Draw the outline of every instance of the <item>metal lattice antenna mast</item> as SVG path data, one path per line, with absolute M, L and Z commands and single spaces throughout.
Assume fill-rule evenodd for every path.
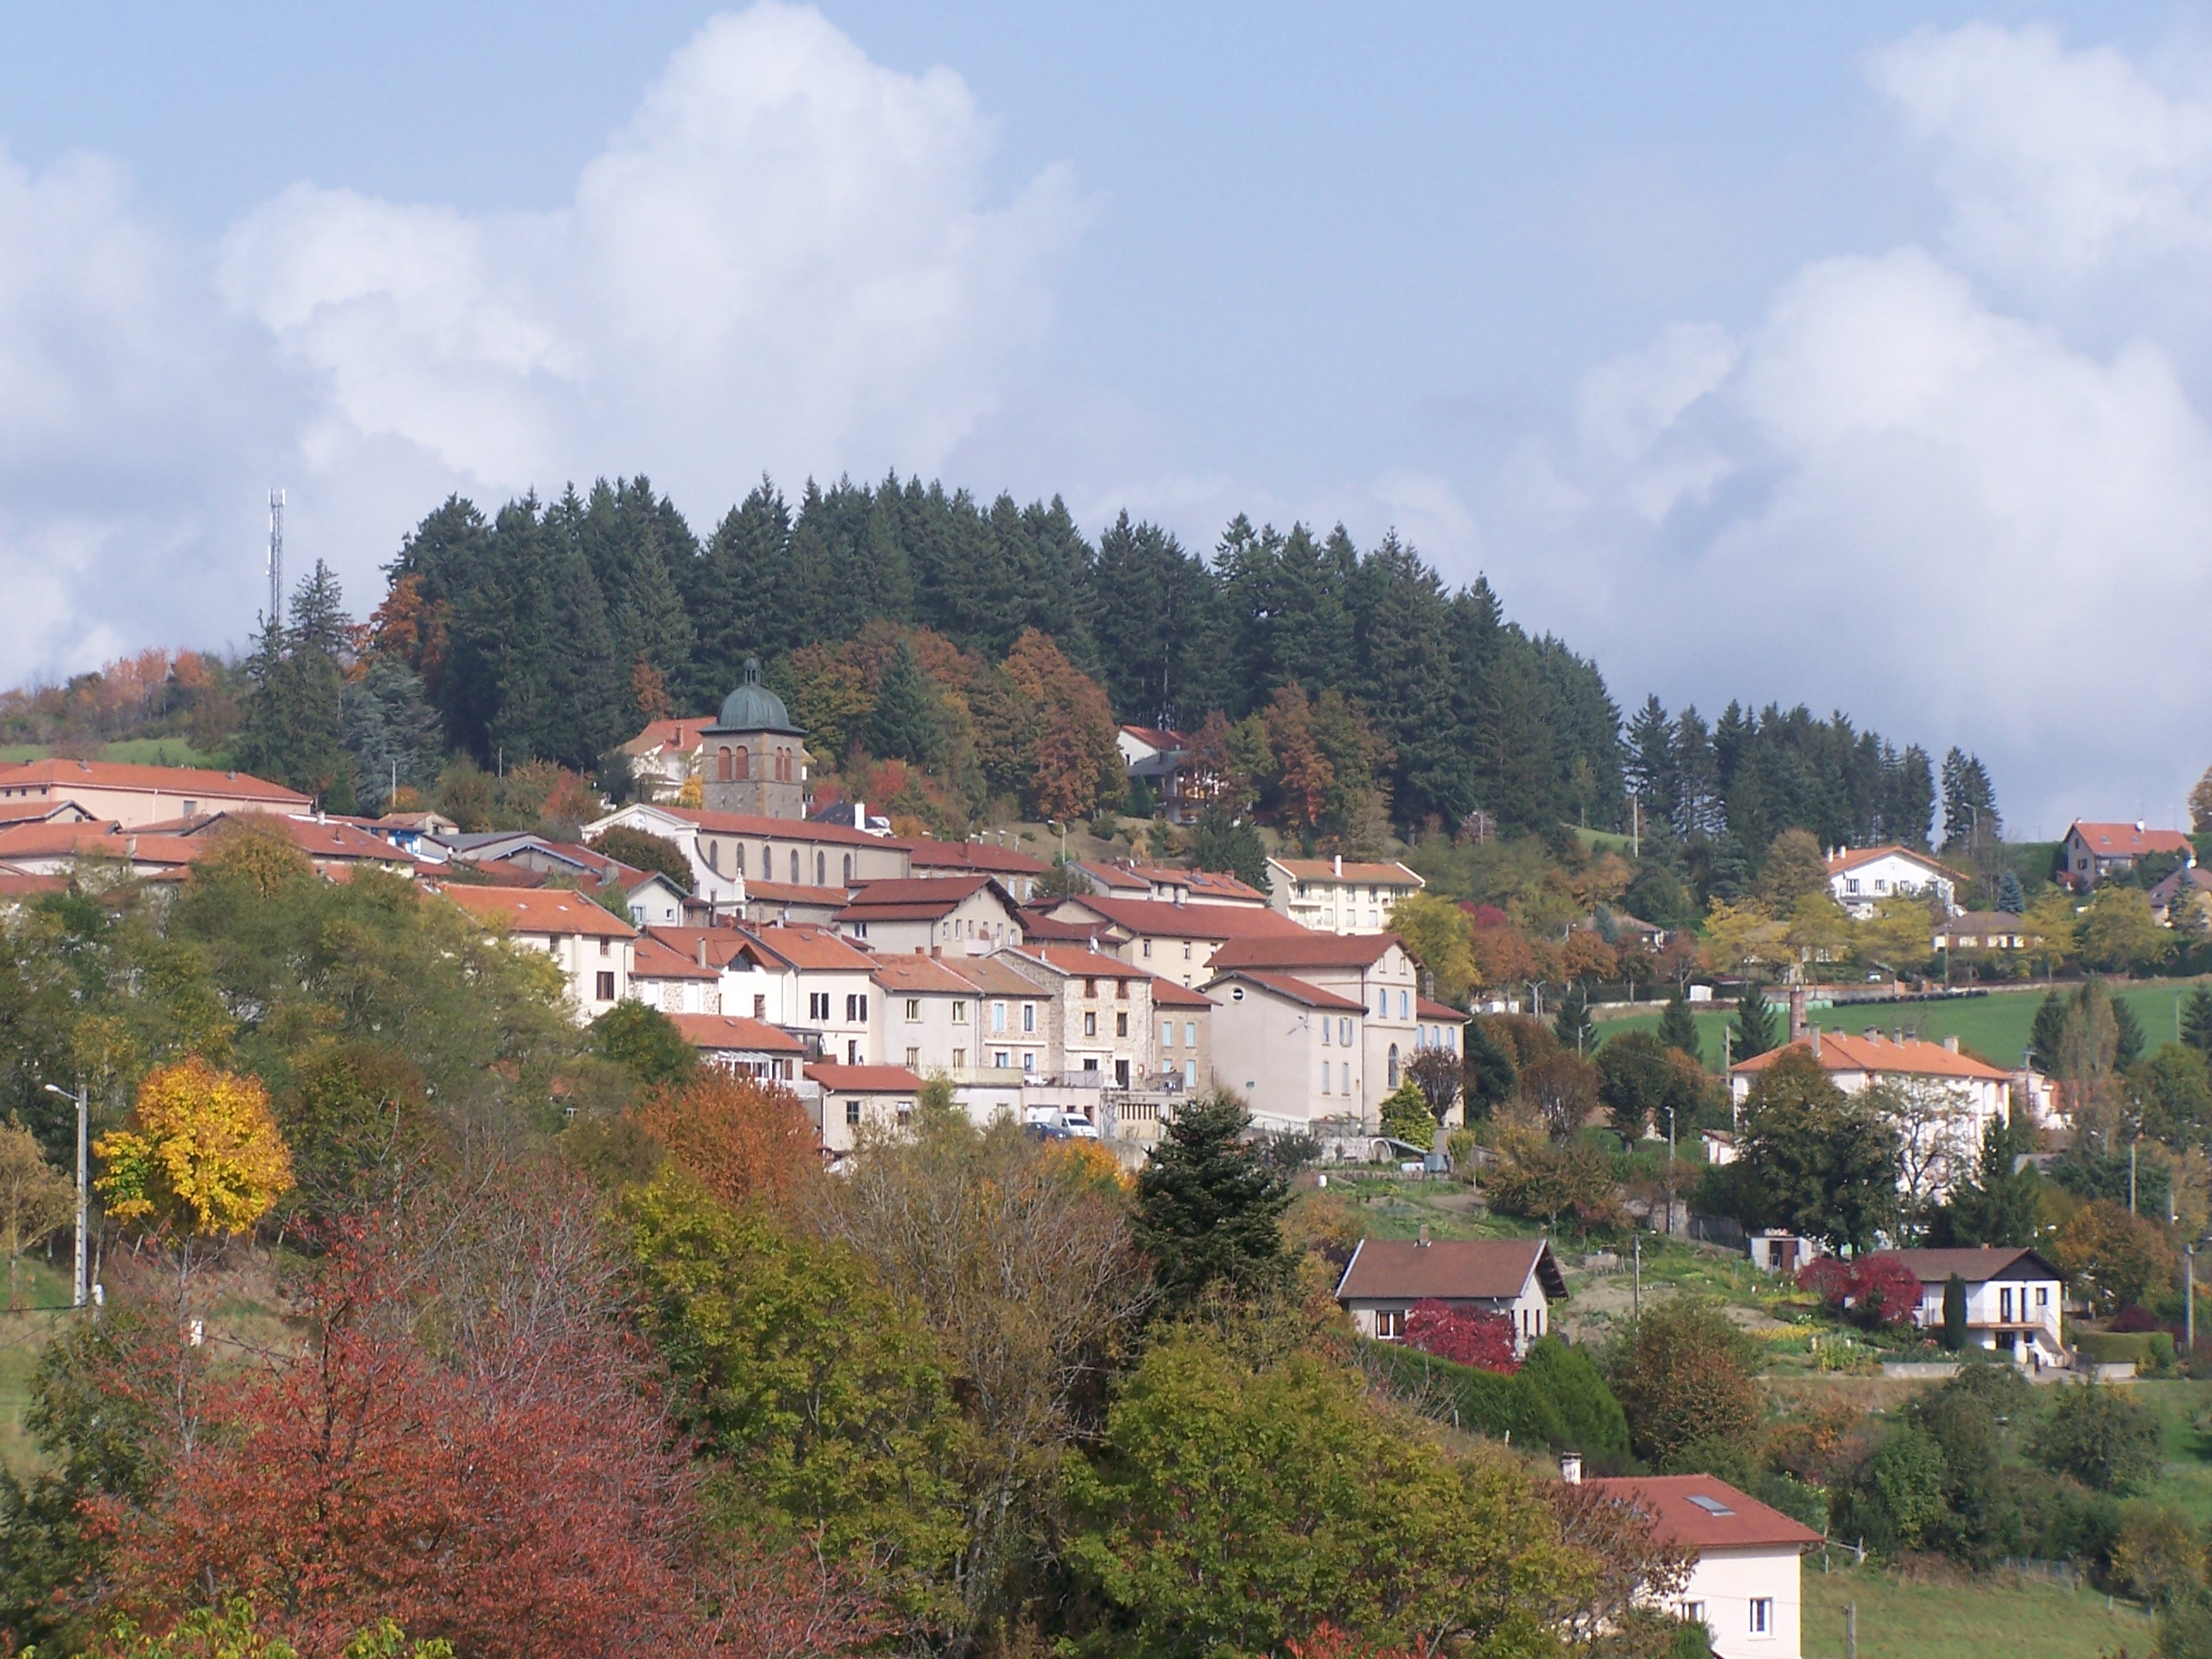
M 273 629 L 280 623 L 283 579 L 283 513 L 285 503 L 285 491 L 278 488 L 269 493 L 270 526 L 268 548 L 269 623 Z

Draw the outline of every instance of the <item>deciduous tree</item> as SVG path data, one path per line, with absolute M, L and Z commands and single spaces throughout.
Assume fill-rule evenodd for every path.
M 0 1243 L 5 1246 L 8 1261 L 8 1307 L 12 1310 L 17 1306 L 17 1263 L 26 1250 L 67 1224 L 75 1212 L 75 1188 L 70 1180 L 46 1161 L 35 1137 L 16 1123 L 0 1123 Z
M 1612 1384 L 1627 1418 L 1632 1443 L 1638 1455 L 1656 1462 L 1692 1440 L 1745 1437 L 1755 1430 L 1761 1413 L 1753 1376 L 1757 1363 L 1750 1340 L 1716 1308 L 1678 1299 L 1646 1312 L 1632 1329 L 1613 1371 Z

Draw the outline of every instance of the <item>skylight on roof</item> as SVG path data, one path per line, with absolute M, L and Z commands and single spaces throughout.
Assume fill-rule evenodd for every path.
M 1687 1501 L 1710 1514 L 1718 1516 L 1732 1516 L 1735 1512 L 1731 1508 L 1716 1498 L 1700 1494 L 1689 1495 Z

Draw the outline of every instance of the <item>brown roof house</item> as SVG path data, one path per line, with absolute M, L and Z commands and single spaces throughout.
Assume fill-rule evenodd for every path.
M 1801 1659 L 1802 1552 L 1823 1540 L 1810 1528 L 1711 1475 L 1693 1474 L 1593 1480 L 1583 1485 L 1646 1513 L 1658 1541 L 1685 1548 L 1694 1555 L 1690 1574 L 1665 1609 L 1681 1620 L 1706 1626 L 1711 1652 L 1722 1659 Z M 1580 1481 L 1580 1459 L 1562 1458 L 1562 1476 L 1570 1482 Z
M 1403 1340 L 1405 1316 L 1419 1302 L 1433 1298 L 1455 1309 L 1476 1309 L 1504 1314 L 1514 1323 L 1516 1353 L 1550 1329 L 1549 1306 L 1568 1296 L 1564 1277 L 1547 1240 L 1429 1240 L 1425 1229 L 1416 1241 L 1365 1239 L 1356 1248 L 1335 1293 L 1359 1334 L 1382 1340 Z
M 2195 862 L 2195 848 L 2187 836 L 2176 830 L 2151 830 L 2142 821 L 2114 823 L 2077 821 L 2071 824 L 2062 845 L 2063 878 L 2078 891 L 2087 891 L 2109 875 L 2130 870 L 2141 860 L 2154 855 L 2172 856 L 2187 866 Z
M 1966 1287 L 1968 1340 L 1974 1346 L 2006 1352 L 2018 1364 L 2040 1367 L 2066 1363 L 2062 1335 L 2063 1274 L 2035 1249 L 2023 1247 L 1984 1246 L 1970 1248 L 1899 1249 L 1893 1252 L 1921 1280 L 1922 1297 L 1914 1318 L 1922 1328 L 1939 1329 L 1942 1321 L 1942 1298 L 1948 1279 L 1955 1273 Z

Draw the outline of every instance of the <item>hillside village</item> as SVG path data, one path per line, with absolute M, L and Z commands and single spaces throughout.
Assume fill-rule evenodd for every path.
M 2165 1425 L 2201 1376 L 2192 1245 L 2212 1219 L 2212 888 L 2196 835 L 2087 820 L 2048 847 L 2009 842 L 1978 762 L 1896 748 L 1778 710 L 1725 719 L 1729 772 L 1698 715 L 1649 708 L 1617 734 L 1621 800 L 1565 817 L 1571 788 L 1408 817 L 1412 733 L 1390 708 L 1292 683 L 1190 731 L 1113 720 L 1121 699 L 1032 629 L 1000 660 L 920 628 L 872 623 L 838 649 L 739 659 L 713 712 L 683 715 L 641 657 L 628 732 L 589 768 L 444 747 L 420 661 L 424 599 L 404 568 L 373 629 L 346 623 L 319 570 L 254 665 L 116 665 L 137 700 L 118 721 L 97 678 L 0 709 L 51 751 L 0 763 L 11 1300 L 25 1344 L 0 1489 L 0 1602 L 14 1638 L 75 1639 L 94 1612 L 184 1607 L 179 1561 L 243 1591 L 300 1593 L 269 1561 L 303 1548 L 343 1586 L 376 1547 L 286 1542 L 303 1425 L 354 1364 L 415 1366 L 392 1438 L 368 1437 L 333 1492 L 394 1478 L 429 1436 L 489 1433 L 489 1480 L 514 1504 L 568 1502 L 586 1467 L 621 1468 L 562 1540 L 529 1541 L 589 1624 L 648 1612 L 678 1642 L 714 1607 L 716 1652 L 1021 1652 L 1044 1631 L 1112 1651 L 1170 1651 L 1188 1626 L 1219 1652 L 1554 1651 L 1789 1658 L 1827 1650 L 1809 1609 L 1838 1571 L 1879 1599 L 1899 1565 L 1989 1576 L 2008 1559 L 2055 1563 L 2121 1600 L 2100 1616 L 2185 1632 L 2208 1600 L 2191 1462 Z M 404 1551 L 318 1613 L 348 1632 L 385 1615 L 471 1652 L 534 1651 L 554 1613 L 527 1584 L 471 1596 Z M 121 1474 L 95 1462 L 67 1390 L 122 1402 L 164 1365 L 222 1384 L 226 1428 L 207 1448 L 153 1404 Z M 740 1496 L 714 1592 L 677 1586 L 693 1475 Z M 1249 1460 L 1306 1459 L 1337 1435 L 1377 1447 L 1344 1487 L 1272 1486 Z M 1861 795 L 1776 804 L 1761 754 L 1827 752 Z M 784 1342 L 857 1396 L 849 1420 L 787 1416 Z M 1266 1577 L 1319 1523 L 1362 1540 L 1304 1590 Z M 1541 1607 L 1486 1600 L 1462 1550 L 1516 1551 Z M 541 1326 L 488 1313 L 486 1273 L 547 1301 Z M 1158 1540 L 1195 1504 L 1245 1542 Z M 244 1518 L 228 1533 L 176 1477 L 190 1468 Z M 1471 1537 L 1459 1519 L 1482 1502 L 1516 1518 Z M 470 1532 L 471 1550 L 520 1548 L 503 1522 Z M 520 1384 L 541 1343 L 566 1380 Z

